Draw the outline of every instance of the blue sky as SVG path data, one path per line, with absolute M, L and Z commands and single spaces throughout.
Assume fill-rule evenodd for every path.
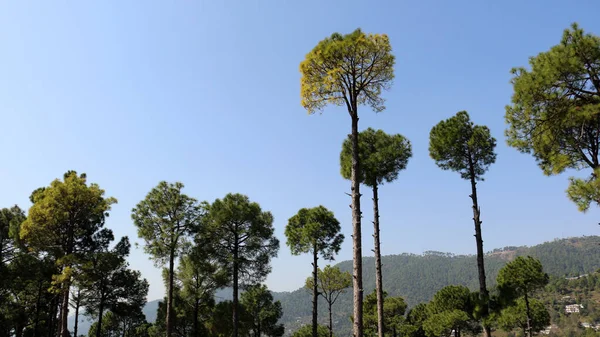
M 341 143 L 351 128 L 347 112 L 331 106 L 320 115 L 309 116 L 300 105 L 298 64 L 317 42 L 334 32 L 348 33 L 360 26 L 365 32 L 388 33 L 397 59 L 395 84 L 386 94 L 387 110 L 377 115 L 364 106 L 360 111 L 360 129 L 371 127 L 405 135 L 412 142 L 414 155 L 395 183 L 381 187 L 382 252 L 388 254 L 434 250 L 461 253 L 475 253 L 468 184 L 455 173 L 440 170 L 428 156 L 428 135 L 433 124 L 465 109 L 476 123 L 488 125 L 498 141 L 498 158 L 479 187 L 485 250 L 512 245 L 534 244 L 560 237 L 598 234 L 598 210 L 581 215 L 565 195 L 568 174 L 546 178 L 531 157 L 505 146 L 504 106 L 511 101 L 510 68 L 527 64 L 528 58 L 558 43 L 563 30 L 576 20 L 586 30 L 600 35 L 600 3 L 593 1 L 375 1 L 371 2 L 347 1 L 205 1 L 3 1 L 0 6 L 0 125 L 4 159 L 0 169 L 0 208 L 16 204 L 28 209 L 30 192 L 72 169 L 85 173 L 118 200 L 106 225 L 118 235 L 138 239 L 129 212 L 160 180 L 184 182 L 186 193 L 198 199 L 211 201 L 233 191 L 245 194 L 274 214 L 276 231 L 282 246 L 266 284 L 275 291 L 293 290 L 302 285 L 311 268 L 309 256 L 291 256 L 283 235 L 286 222 L 299 208 L 324 205 L 336 213 L 347 239 L 337 260 L 351 259 L 351 225 L 349 183 L 340 177 L 338 159 Z M 160 299 L 164 295 L 160 272 L 140 249 L 133 250 L 129 262 L 151 282 L 149 299 Z M 371 255 L 371 205 L 368 190 L 364 190 L 364 253 Z

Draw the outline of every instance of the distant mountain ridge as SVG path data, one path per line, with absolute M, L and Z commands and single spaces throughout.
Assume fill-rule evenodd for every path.
M 409 253 L 382 256 L 384 284 L 385 290 L 392 296 L 402 296 L 410 307 L 430 300 L 435 292 L 447 285 L 454 284 L 464 285 L 474 290 L 478 289 L 477 267 L 475 255 L 459 255 L 434 251 L 428 251 L 422 254 L 407 254 Z M 487 282 L 490 287 L 495 287 L 495 279 L 499 270 L 504 264 L 518 256 L 530 255 L 540 259 L 547 274 L 559 277 L 575 276 L 597 271 L 600 267 L 600 236 L 580 237 L 559 239 L 534 246 L 511 246 L 493 250 L 487 253 L 485 258 Z M 273 297 L 282 302 L 283 312 L 281 323 L 284 323 L 288 334 L 303 324 L 309 323 L 311 315 L 311 294 L 306 290 L 301 288 L 291 292 L 274 292 Z M 349 335 L 351 326 L 349 318 L 352 308 L 352 293 L 348 291 L 340 297 L 334 306 L 334 328 L 337 336 Z M 363 279 L 365 295 L 373 291 L 375 287 L 375 267 L 374 258 L 366 256 L 363 260 Z M 154 322 L 159 300 L 147 302 L 144 312 L 148 321 Z M 217 300 L 231 300 L 231 289 L 221 289 L 216 294 Z M 325 325 L 326 307 L 324 302 L 319 302 L 320 321 Z M 344 261 L 337 264 L 344 271 L 352 271 L 352 261 Z M 79 328 L 80 334 L 87 333 L 83 325 Z M 311 266 L 307 265 L 307 277 Z M 73 316 L 70 323 L 74 323 Z

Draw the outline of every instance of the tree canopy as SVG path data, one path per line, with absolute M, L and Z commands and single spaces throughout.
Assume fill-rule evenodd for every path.
M 251 318 L 250 325 L 253 332 L 253 337 L 259 337 L 264 334 L 271 337 L 279 337 L 283 335 L 285 331 L 283 325 L 277 323 L 282 315 L 282 309 L 280 301 L 274 301 L 271 293 L 265 285 L 257 285 L 249 286 L 241 296 L 241 303 L 248 313 Z
M 335 218 L 333 212 L 322 206 L 312 208 L 303 208 L 299 210 L 297 214 L 290 218 L 285 229 L 285 235 L 287 238 L 287 243 L 293 255 L 298 255 L 302 253 L 312 253 L 316 255 L 320 255 L 327 260 L 333 260 L 335 255 L 340 249 L 345 236 L 339 232 L 341 229 L 339 221 Z
M 523 296 L 543 287 L 549 282 L 549 276 L 543 270 L 543 266 L 539 260 L 530 256 L 525 257 L 519 256 L 514 260 L 506 264 L 499 272 L 497 278 L 498 287 L 505 293 L 505 296 L 514 296 L 518 297 Z
M 409 159 L 412 155 L 412 149 L 410 141 L 400 134 L 389 135 L 382 130 L 376 130 L 368 127 L 366 130 L 360 132 L 358 137 L 359 141 L 360 170 L 359 177 L 360 182 L 371 187 L 394 181 L 397 177 L 399 172 L 405 169 Z M 350 179 L 351 175 L 352 153 L 352 146 L 350 136 L 343 143 L 340 158 L 341 175 L 346 179 Z
M 189 243 L 188 236 L 199 225 L 203 211 L 196 200 L 182 193 L 184 185 L 180 182 L 172 183 L 162 181 L 147 194 L 144 200 L 140 201 L 132 211 L 131 217 L 138 230 L 138 236 L 145 241 L 144 251 L 149 254 L 157 266 L 162 266 L 168 263 L 169 281 L 167 285 L 168 294 L 166 316 L 166 331 L 167 337 L 171 337 L 172 332 L 173 310 L 174 266 L 175 260 L 184 250 Z
M 251 202 L 247 196 L 240 194 L 233 194 L 229 193 L 222 199 L 216 199 L 212 204 L 204 203 L 206 214 L 203 220 L 203 232 L 198 237 L 200 244 L 210 246 L 210 250 L 215 258 L 228 273 L 230 284 L 233 288 L 233 336 L 237 337 L 239 332 L 238 297 L 239 286 L 246 286 L 262 282 L 271 270 L 270 260 L 276 257 L 279 249 L 279 240 L 274 236 L 273 216 L 270 212 L 262 210 L 258 203 Z
M 355 112 L 358 105 L 369 105 L 376 113 L 385 109 L 384 100 L 381 96 L 382 91 L 388 89 L 391 85 L 394 77 L 393 68 L 396 59 L 391 53 L 391 47 L 388 36 L 384 34 L 366 34 L 357 28 L 354 32 L 344 35 L 336 33 L 318 43 L 306 56 L 304 61 L 300 64 L 302 105 L 310 114 L 322 109 L 328 104 L 346 106 L 351 114 Z
M 580 210 L 587 210 L 592 202 L 596 203 L 600 202 L 598 177 L 600 142 L 600 37 L 585 33 L 576 23 L 564 31 L 561 42 L 548 50 L 529 58 L 530 69 L 520 67 L 512 69 L 513 78 L 511 82 L 514 90 L 512 104 L 506 107 L 505 119 L 509 126 L 506 132 L 508 144 L 522 152 L 532 154 L 545 175 L 557 175 L 568 169 L 577 169 L 590 168 L 590 178 L 585 180 L 572 178 L 568 193 L 569 197 L 579 206 Z
M 502 310 L 500 315 L 498 318 L 498 324 L 504 331 L 511 331 L 516 328 L 520 329 L 525 332 L 527 329 L 527 319 L 526 304 L 524 299 L 522 297 L 516 301 L 514 305 L 508 307 Z M 550 324 L 550 316 L 543 303 L 535 299 L 531 299 L 529 304 L 531 313 L 532 330 L 537 333 Z
M 496 141 L 491 135 L 489 129 L 485 126 L 474 125 L 466 111 L 460 111 L 454 116 L 439 123 L 430 130 L 430 137 L 429 150 L 431 158 L 435 160 L 436 164 L 442 169 L 455 171 L 459 173 L 463 179 L 468 179 L 483 180 L 483 174 L 488 170 L 489 166 L 495 162 L 496 156 L 494 149 L 496 145 Z

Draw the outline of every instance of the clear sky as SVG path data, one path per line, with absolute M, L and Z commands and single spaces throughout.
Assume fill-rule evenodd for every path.
M 106 225 L 118 236 L 126 235 L 139 242 L 129 211 L 161 180 L 184 182 L 186 193 L 198 199 L 212 201 L 230 192 L 243 193 L 274 214 L 276 231 L 282 246 L 266 284 L 275 291 L 293 290 L 302 285 L 311 268 L 309 256 L 291 256 L 283 235 L 287 219 L 303 207 L 323 205 L 335 212 L 347 238 L 337 260 L 352 258 L 349 185 L 340 175 L 338 159 L 341 143 L 351 128 L 348 113 L 338 108 L 326 108 L 323 114 L 309 116 L 300 104 L 299 62 L 320 40 L 334 32 L 348 33 L 360 26 L 365 32 L 388 33 L 397 59 L 395 84 L 385 95 L 388 109 L 377 115 L 364 106 L 360 111 L 360 129 L 371 127 L 405 135 L 412 141 L 414 157 L 395 183 L 380 188 L 383 254 L 433 250 L 460 253 L 475 253 L 468 184 L 455 173 L 440 170 L 428 156 L 428 135 L 433 124 L 466 109 L 477 124 L 487 124 L 498 141 L 498 158 L 479 187 L 485 250 L 512 245 L 534 244 L 560 237 L 599 234 L 597 209 L 581 215 L 565 195 L 569 173 L 556 177 L 545 177 L 532 158 L 505 145 L 504 106 L 511 101 L 510 67 L 526 65 L 528 58 L 558 43 L 564 29 L 576 20 L 585 30 L 600 35 L 600 4 L 596 1 L 326 1 L 195 0 L 189 1 L 6 1 L 0 2 L 0 141 L 4 158 L 0 167 L 0 208 L 17 204 L 28 209 L 30 193 L 71 169 L 84 173 L 118 200 Z M 151 282 L 149 300 L 161 298 L 164 293 L 160 274 L 140 248 L 133 250 L 129 262 Z M 364 189 L 364 255 L 372 255 L 370 191 Z

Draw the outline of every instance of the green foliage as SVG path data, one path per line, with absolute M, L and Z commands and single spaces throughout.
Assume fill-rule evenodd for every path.
M 346 289 L 352 285 L 352 275 L 348 272 L 342 272 L 338 267 L 334 267 L 327 265 L 322 271 L 319 267 L 317 270 L 317 293 L 327 302 L 327 306 L 329 313 L 329 329 L 332 335 L 333 333 L 333 312 L 332 308 L 340 295 L 344 293 Z M 307 278 L 305 285 L 306 289 L 313 291 L 314 289 L 314 279 L 312 276 Z
M 270 260 L 276 256 L 279 248 L 279 240 L 274 236 L 273 217 L 270 212 L 263 212 L 259 204 L 250 201 L 247 196 L 239 194 L 228 194 L 222 199 L 217 199 L 211 204 L 204 205 L 207 212 L 202 225 L 202 230 L 197 237 L 199 244 L 210 248 L 210 252 L 226 271 L 233 289 L 233 305 L 232 310 L 234 326 L 233 337 L 239 336 L 240 320 L 238 301 L 238 293 L 239 287 L 262 282 L 271 271 Z
M 303 325 L 303 326 L 292 334 L 292 337 L 312 337 L 312 326 L 310 325 Z M 318 325 L 317 330 L 317 336 L 320 337 L 329 337 L 329 331 L 326 327 L 322 325 Z
M 147 323 L 143 316 L 135 315 L 131 315 L 124 317 L 110 311 L 103 315 L 103 321 L 100 336 L 107 337 L 148 337 L 148 331 L 151 325 Z M 90 327 L 88 334 L 89 337 L 96 337 L 97 335 L 98 322 L 94 322 Z
M 406 169 L 409 158 L 413 155 L 410 141 L 400 134 L 390 135 L 381 130 L 376 130 L 369 128 L 358 134 L 360 166 L 359 181 L 370 187 L 378 186 L 386 182 L 392 182 L 397 178 L 399 171 Z M 352 145 L 350 135 L 343 143 L 340 158 L 341 175 L 346 179 L 351 179 L 352 157 Z
M 322 206 L 311 208 L 301 208 L 298 213 L 289 219 L 285 231 L 285 235 L 287 238 L 287 244 L 290 248 L 292 254 L 296 255 L 309 252 L 316 255 L 320 255 L 327 260 L 333 260 L 335 255 L 340 250 L 344 237 L 340 232 L 341 229 L 339 221 L 335 218 L 333 212 Z
M 29 210 L 27 219 L 21 225 L 20 236 L 31 249 L 38 251 L 44 251 L 52 254 L 59 259 L 75 253 L 87 253 L 93 249 L 94 236 L 104 225 L 105 220 L 112 204 L 116 203 L 116 199 L 104 197 L 104 191 L 96 184 L 87 184 L 86 174 L 79 175 L 75 172 L 71 171 L 65 174 L 63 181 L 57 180 L 53 181 L 49 187 L 37 190 L 32 195 L 33 204 Z
M 317 284 L 319 295 L 323 297 L 327 302 L 328 304 L 333 305 L 339 296 L 341 294 L 352 285 L 352 275 L 348 272 L 343 272 L 337 267 L 326 265 L 323 270 L 318 269 Z M 314 284 L 314 280 L 312 277 L 308 277 L 306 281 L 305 288 L 306 288 L 312 291 Z
M 172 184 L 162 181 L 147 194 L 147 195 L 132 211 L 132 219 L 138 230 L 138 236 L 145 241 L 144 251 L 149 254 L 158 266 L 163 266 L 172 258 L 178 256 L 183 250 L 187 241 L 187 236 L 198 224 L 202 215 L 201 210 L 196 200 L 182 193 L 184 185 L 179 182 Z
M 406 316 L 406 321 L 401 327 L 401 331 L 403 336 L 418 337 L 425 337 L 426 335 L 423 325 L 428 318 L 429 314 L 426 303 L 420 303 L 413 308 L 409 310 Z
M 464 329 L 468 331 L 470 327 L 469 322 L 470 319 L 467 313 L 461 310 L 452 310 L 448 311 L 444 311 L 433 315 L 423 323 L 423 328 L 428 337 L 447 336 L 451 336 L 451 331 L 458 331 L 459 333 Z
M 273 217 L 271 213 L 262 211 L 259 204 L 249 200 L 247 196 L 239 194 L 228 194 L 222 199 L 216 199 L 212 204 L 204 206 L 207 212 L 203 222 L 206 231 L 198 237 L 203 243 L 210 244 L 214 250 L 213 254 L 222 267 L 227 268 L 229 276 L 233 277 L 233 265 L 236 264 L 240 271 L 239 280 L 232 280 L 242 285 L 259 283 L 266 277 L 271 270 L 270 263 L 271 258 L 276 257 L 279 246 L 279 240 L 274 236 Z
M 439 123 L 431 129 L 430 136 L 429 150 L 431 158 L 435 160 L 437 165 L 444 170 L 450 170 L 458 172 L 463 179 L 468 179 L 483 180 L 483 174 L 488 170 L 489 166 L 495 162 L 496 158 L 494 151 L 496 144 L 496 140 L 491 136 L 490 131 L 486 126 L 474 125 L 466 111 L 460 111 L 454 116 Z
M 345 105 L 351 114 L 357 114 L 356 107 L 363 104 L 370 106 L 376 113 L 384 110 L 384 100 L 380 96 L 382 91 L 389 88 L 394 77 L 393 68 L 395 61 L 387 35 L 383 34 L 366 34 L 359 29 L 347 35 L 336 33 L 318 43 L 316 47 L 307 54 L 304 61 L 300 64 L 302 105 L 310 114 L 320 110 L 327 104 Z
M 512 305 L 502 310 L 498 320 L 498 326 L 507 332 L 517 328 L 526 331 L 527 327 L 527 319 L 526 304 L 524 299 L 520 298 Z M 534 332 L 538 332 L 542 330 L 547 326 L 550 325 L 550 316 L 543 303 L 535 299 L 530 299 L 529 302 L 531 317 L 532 328 Z
M 397 331 L 399 332 L 404 321 L 404 316 L 407 306 L 402 297 L 388 297 L 387 292 L 384 292 L 384 315 L 385 333 L 395 336 Z M 377 308 L 377 296 L 376 291 L 374 291 L 365 297 L 363 311 L 364 309 L 363 323 L 365 331 L 365 336 L 377 336 L 378 327 L 377 322 L 378 317 Z
M 277 324 L 282 315 L 282 309 L 280 301 L 273 301 L 273 297 L 271 293 L 265 285 L 254 285 L 247 288 L 245 292 L 241 296 L 241 303 L 248 315 L 249 319 L 249 324 L 253 337 L 258 337 L 263 334 L 267 336 L 278 337 L 282 336 L 285 332 L 283 324 Z
M 600 200 L 600 179 L 597 178 L 600 176 L 600 168 L 595 168 L 591 176 L 586 179 L 582 179 L 571 177 L 569 179 L 570 183 L 567 192 L 568 197 L 577 205 L 579 210 L 583 212 L 587 211 L 592 203 L 598 203 Z
M 423 323 L 423 328 L 428 336 L 431 337 L 443 335 L 448 336 L 452 330 L 457 331 L 457 336 L 462 331 L 477 333 L 480 328 L 473 315 L 476 304 L 470 291 L 467 287 L 454 285 L 450 285 L 443 288 L 435 294 L 433 299 L 427 306 L 428 316 L 427 320 Z
M 106 309 L 125 316 L 135 312 L 140 312 L 145 303 L 149 285 L 147 281 L 141 278 L 141 273 L 128 269 L 128 265 L 125 259 L 129 255 L 130 245 L 127 237 L 123 237 L 112 250 L 95 252 L 81 267 L 81 272 L 77 282 L 82 290 L 83 305 L 90 316 L 102 316 Z
M 233 323 L 231 317 L 231 313 L 233 309 L 233 305 L 232 301 L 221 301 L 214 308 L 211 320 L 207 324 L 208 335 L 216 337 L 229 337 L 233 335 Z M 244 306 L 240 306 L 238 309 L 240 316 L 239 335 L 243 336 L 247 336 L 251 330 L 248 322 L 252 320 L 248 312 L 246 311 Z
M 520 256 L 508 263 L 499 271 L 497 279 L 498 287 L 505 296 L 512 297 L 518 297 L 530 294 L 534 291 L 542 288 L 548 284 L 549 276 L 543 270 L 541 262 L 533 257 L 529 256 L 525 257 Z
M 208 320 L 211 313 L 210 311 L 214 305 L 214 301 L 215 291 L 226 284 L 227 280 L 227 272 L 223 269 L 202 249 L 196 246 L 189 253 L 182 257 L 176 274 L 176 278 L 181 286 L 181 301 L 185 302 L 186 307 L 192 320 L 196 321 L 201 324 Z
M 60 323 L 58 327 L 60 335 L 66 337 L 68 332 L 67 325 L 70 289 L 73 274 L 77 267 L 84 259 L 86 255 L 107 246 L 113 237 L 112 231 L 102 228 L 112 204 L 116 203 L 116 198 L 104 198 L 104 191 L 96 184 L 87 184 L 86 174 L 77 175 L 76 171 L 69 171 L 64 174 L 63 181 L 54 180 L 49 187 L 37 189 L 31 195 L 32 205 L 29 210 L 27 219 L 21 224 L 20 237 L 29 250 L 36 253 L 48 254 L 60 269 L 52 278 L 52 290 L 61 295 L 61 304 Z
M 19 233 L 21 224 L 25 221 L 26 218 L 23 210 L 22 210 L 16 205 L 12 207 L 0 209 L 0 273 L 2 273 L 4 265 L 9 262 L 13 258 L 20 243 Z
M 506 107 L 505 119 L 509 126 L 506 132 L 508 144 L 522 152 L 532 154 L 545 175 L 559 174 L 570 168 L 576 169 L 591 168 L 593 175 L 588 181 L 571 178 L 572 187 L 569 191 L 570 197 L 577 202 L 581 210 L 586 210 L 591 202 L 599 203 L 595 170 L 600 166 L 598 161 L 600 134 L 597 127 L 600 122 L 600 37 L 585 33 L 574 23 L 570 28 L 564 31 L 561 42 L 549 50 L 529 59 L 531 70 L 521 67 L 512 69 L 514 92 L 512 98 L 512 105 Z M 589 185 L 586 189 L 581 186 Z
M 460 310 L 471 313 L 474 307 L 473 304 L 470 291 L 466 286 L 450 285 L 439 290 L 434 296 L 428 307 L 430 314 L 434 314 L 446 311 Z

